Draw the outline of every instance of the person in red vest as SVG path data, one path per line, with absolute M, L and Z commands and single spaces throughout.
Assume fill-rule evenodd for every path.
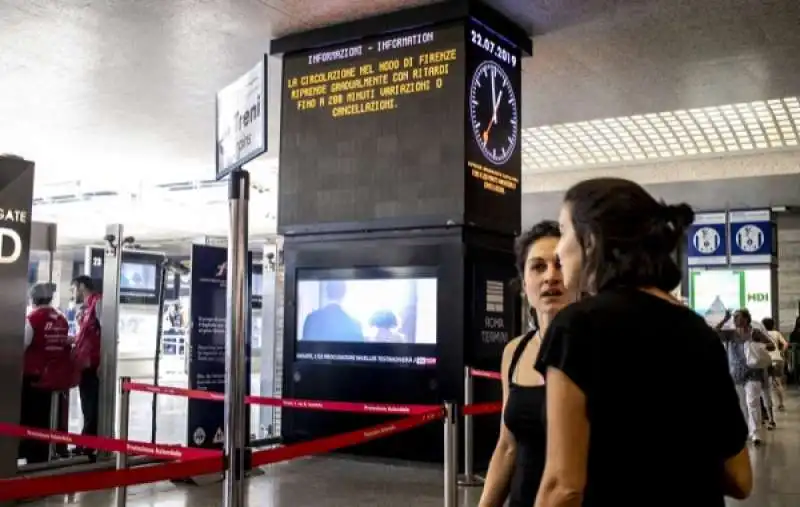
M 75 340 L 75 358 L 82 371 L 79 386 L 81 406 L 84 422 L 82 434 L 87 435 L 98 435 L 99 381 L 98 371 L 100 364 L 101 332 L 100 322 L 101 314 L 101 297 L 91 277 L 82 275 L 75 278 L 72 283 L 72 295 L 75 302 L 84 306 L 78 325 L 78 330 Z
M 21 410 L 21 425 L 49 429 L 52 388 L 62 382 L 68 385 L 71 353 L 71 344 L 69 334 L 69 324 L 65 316 L 59 311 L 51 306 L 54 292 L 52 284 L 40 283 L 33 286 L 30 291 L 32 308 L 26 319 L 24 338 L 23 384 Z M 20 444 L 20 456 L 30 463 L 45 462 L 48 458 L 48 442 L 32 440 L 22 440 Z M 55 376 L 67 376 L 64 378 L 51 378 Z

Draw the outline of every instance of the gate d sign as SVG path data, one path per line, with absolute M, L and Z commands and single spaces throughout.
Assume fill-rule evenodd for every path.
M 19 234 L 15 230 L 8 228 L 0 228 L 0 264 L 13 264 L 19 259 L 22 253 L 22 240 Z M 7 244 L 12 243 L 10 253 L 6 255 L 5 253 L 8 249 Z

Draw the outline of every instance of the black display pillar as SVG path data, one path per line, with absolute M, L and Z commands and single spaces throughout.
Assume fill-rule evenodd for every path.
M 463 399 L 464 366 L 498 370 L 503 345 L 520 331 L 519 298 L 511 283 L 514 277 L 513 242 L 521 227 L 521 60 L 533 51 L 528 35 L 498 12 L 478 2 L 453 1 L 412 9 L 272 40 L 271 53 L 283 55 L 278 229 L 285 239 L 286 283 L 284 339 L 284 393 L 287 397 L 409 404 L 431 404 Z M 363 327 L 364 338 L 353 343 L 333 332 L 309 339 L 309 313 L 328 303 L 321 287 L 338 279 L 363 293 L 340 304 Z M 379 423 L 378 416 L 284 410 L 282 425 L 284 439 L 312 438 Z M 437 424 L 356 448 L 352 452 L 431 461 L 442 460 L 441 426 Z M 392 280 L 406 280 L 416 296 L 408 308 L 395 311 L 399 342 L 374 343 L 375 320 L 357 315 L 398 287 Z M 477 465 L 487 462 L 499 428 L 497 417 L 479 417 L 475 424 Z M 476 401 L 500 400 L 500 384 L 477 380 Z M 435 286 L 435 295 L 423 305 L 424 292 Z M 416 331 L 404 331 L 413 320 Z M 371 286 L 375 296 L 363 294 Z

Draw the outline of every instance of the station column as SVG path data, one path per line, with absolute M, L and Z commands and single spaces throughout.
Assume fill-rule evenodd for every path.
M 283 55 L 278 228 L 285 240 L 284 389 L 285 396 L 404 403 L 457 402 L 463 395 L 464 364 L 497 369 L 503 345 L 519 330 L 519 299 L 510 283 L 514 277 L 513 240 L 520 230 L 521 124 L 520 90 L 523 58 L 533 51 L 527 34 L 503 15 L 479 2 L 440 3 L 273 40 L 270 53 Z M 308 314 L 333 301 L 358 321 L 362 340 L 313 333 Z M 283 411 L 283 433 L 312 436 L 358 426 L 358 419 Z M 437 440 L 421 429 L 401 444 L 379 441 L 363 452 L 415 459 L 441 459 L 441 450 L 426 444 Z M 405 295 L 403 302 L 385 297 L 386 292 Z
M 0 276 L 3 300 L 0 307 L 0 377 L 3 387 L 3 396 L 0 405 L 0 422 L 15 424 L 20 424 L 20 411 L 24 347 L 24 326 L 28 295 L 28 271 L 31 243 L 31 221 L 34 175 L 34 164 L 18 157 L 0 156 Z M 0 441 L 0 478 L 14 477 L 17 472 L 17 440 L 3 437 Z

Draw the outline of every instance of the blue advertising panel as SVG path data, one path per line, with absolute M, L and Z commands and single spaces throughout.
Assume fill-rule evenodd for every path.
M 775 260 L 776 250 L 776 240 L 771 210 L 744 210 L 729 212 L 729 229 L 731 249 L 731 264 L 770 264 Z
M 190 310 L 191 315 L 189 373 L 189 389 L 225 393 L 225 354 L 227 303 L 227 249 L 209 245 L 193 245 L 191 263 L 191 287 Z M 190 399 L 188 404 L 187 425 L 187 443 L 189 447 L 218 448 L 224 444 L 224 404 L 220 402 Z M 247 378 L 246 393 L 250 393 L 250 338 L 248 333 L 246 344 L 246 360 Z M 249 428 L 249 411 L 244 411 L 248 415 L 246 424 Z M 250 256 L 247 262 L 253 262 Z
M 726 265 L 728 261 L 727 217 L 725 212 L 697 214 L 694 222 L 687 233 L 687 257 L 689 266 L 713 266 Z

